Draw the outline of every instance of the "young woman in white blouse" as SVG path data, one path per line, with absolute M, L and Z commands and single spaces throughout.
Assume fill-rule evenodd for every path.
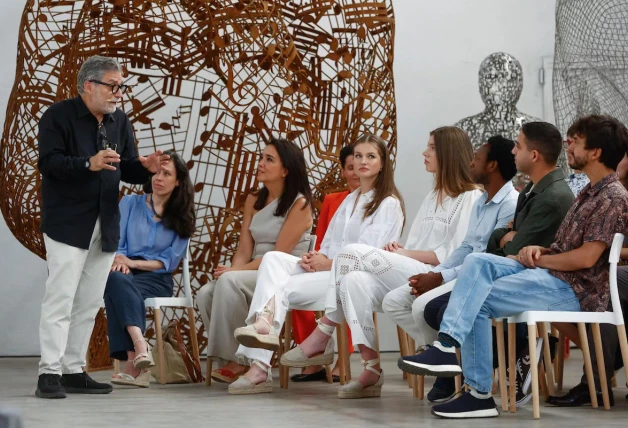
M 461 244 L 466 233 L 473 204 L 482 193 L 473 182 L 470 173 L 470 164 L 473 158 L 473 149 L 468 135 L 457 127 L 442 127 L 431 132 L 427 148 L 423 154 L 426 170 L 435 175 L 435 187 L 424 200 L 414 221 L 405 246 L 400 245 L 397 241 L 392 241 L 381 247 L 359 243 L 346 246 L 336 254 L 333 261 L 331 291 L 328 295 L 326 314 L 318 328 L 301 345 L 282 356 L 281 363 L 286 366 L 301 367 L 317 364 L 328 364 L 333 359 L 334 345 L 332 336 L 335 326 L 346 319 L 351 332 L 354 346 L 359 348 L 365 367 L 358 379 L 340 388 L 339 398 L 379 397 L 384 380 L 379 364 L 375 331 L 372 315 L 373 311 L 381 311 L 381 304 L 387 293 L 407 283 L 411 275 L 427 272 L 444 260 Z
M 279 347 L 278 333 L 281 329 L 290 305 L 300 305 L 324 301 L 330 285 L 332 260 L 340 249 L 349 243 L 360 243 L 380 248 L 400 236 L 404 222 L 404 203 L 394 183 L 394 173 L 386 144 L 381 138 L 371 135 L 364 135 L 354 144 L 354 168 L 360 179 L 360 187 L 345 199 L 333 217 L 319 251 L 308 253 L 299 258 L 280 252 L 270 252 L 264 255 L 259 271 L 257 283 L 247 320 L 247 326 L 237 329 L 234 334 L 241 345 L 236 354 L 238 358 L 248 360 L 252 369 L 229 386 L 229 394 L 249 394 L 272 392 L 272 378 L 270 368 L 270 361 L 273 351 Z

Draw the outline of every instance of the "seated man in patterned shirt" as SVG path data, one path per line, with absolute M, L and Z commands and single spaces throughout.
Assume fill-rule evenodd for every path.
M 615 233 L 625 233 L 628 226 L 628 192 L 621 184 L 615 171 L 620 161 L 628 151 L 628 129 L 617 120 L 609 116 L 592 115 L 580 119 L 573 125 L 574 141 L 568 148 L 570 165 L 584 171 L 591 181 L 576 199 L 556 234 L 555 241 L 550 248 L 531 246 L 523 248 L 518 255 L 505 258 L 489 254 L 475 253 L 466 257 L 441 325 L 438 340 L 425 353 L 400 359 L 399 366 L 402 370 L 415 374 L 445 376 L 455 376 L 463 372 L 456 359 L 455 349 L 460 348 L 466 383 L 471 389 L 453 401 L 433 407 L 432 414 L 446 418 L 469 418 L 494 417 L 500 415 L 491 394 L 492 374 L 491 318 L 505 317 L 529 310 L 586 311 L 605 311 L 610 300 L 608 255 Z

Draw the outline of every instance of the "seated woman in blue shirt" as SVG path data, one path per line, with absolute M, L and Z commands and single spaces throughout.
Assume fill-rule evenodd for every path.
M 177 267 L 185 254 L 188 240 L 193 233 L 195 225 L 193 186 L 185 163 L 179 155 L 169 150 L 170 159 L 144 186 L 145 194 L 125 196 L 120 203 L 120 243 L 107 282 L 104 297 L 108 326 L 110 357 L 128 362 L 123 372 L 113 375 L 112 383 L 148 387 L 151 374 L 145 369 L 153 365 L 146 342 L 143 336 L 146 322 L 144 300 L 153 297 L 171 297 L 173 293 L 172 273 Z

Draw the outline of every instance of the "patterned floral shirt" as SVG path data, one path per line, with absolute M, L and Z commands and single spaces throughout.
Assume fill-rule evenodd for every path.
M 581 191 L 590 183 L 588 176 L 584 173 L 576 174 L 572 173 L 567 180 L 568 185 L 576 197 L 581 193 Z
M 615 233 L 626 233 L 628 228 L 628 192 L 618 180 L 617 174 L 613 173 L 604 178 L 594 186 L 587 185 L 574 202 L 557 232 L 555 241 L 551 246 L 552 254 L 558 254 L 574 250 L 588 242 L 603 241 L 608 247 L 592 268 L 568 272 L 550 270 L 550 274 L 570 284 L 579 300 L 582 311 L 606 311 L 610 299 L 609 282 L 609 266 L 608 257 Z

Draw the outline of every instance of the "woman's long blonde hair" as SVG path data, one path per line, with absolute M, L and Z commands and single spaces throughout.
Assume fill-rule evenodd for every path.
M 374 214 L 383 200 L 389 196 L 394 196 L 399 200 L 404 217 L 405 224 L 405 206 L 404 201 L 394 181 L 394 171 L 390 154 L 385 141 L 380 137 L 370 134 L 364 134 L 353 144 L 354 150 L 359 144 L 369 143 L 376 147 L 382 163 L 382 169 L 375 180 L 374 187 L 374 195 L 372 201 L 365 205 L 364 219 Z
M 450 126 L 445 126 L 433 130 L 430 134 L 434 140 L 435 150 L 437 159 L 438 169 L 436 176 L 435 190 L 438 194 L 439 200 L 442 200 L 443 193 L 451 197 L 456 197 L 465 192 L 478 189 L 471 176 L 470 167 L 474 155 L 472 143 L 467 133 L 458 127 Z

